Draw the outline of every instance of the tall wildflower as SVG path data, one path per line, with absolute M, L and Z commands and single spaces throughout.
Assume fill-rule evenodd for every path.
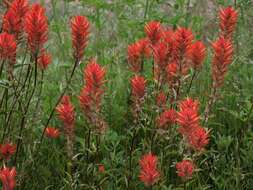
M 228 66 L 232 63 L 233 53 L 233 46 L 230 40 L 223 37 L 220 37 L 212 44 L 213 48 L 214 54 L 212 62 L 212 74 L 213 84 L 215 88 L 220 87 L 221 87 L 224 81 L 224 78 L 227 72 L 228 68 Z
M 187 52 L 187 56 L 191 62 L 192 67 L 196 70 L 198 70 L 202 67 L 204 60 L 206 56 L 206 48 L 202 42 L 200 41 L 198 41 L 189 46 L 189 50 Z
M 149 41 L 152 46 L 156 44 L 162 37 L 162 27 L 160 22 L 154 21 L 150 21 L 150 22 L 146 24 L 144 30 L 146 34 L 147 38 L 148 36 Z
M 56 108 L 56 110 L 58 114 L 58 118 L 63 122 L 64 126 L 64 130 L 66 135 L 71 136 L 73 136 L 74 130 L 75 115 L 74 111 L 74 107 L 70 101 L 70 97 L 68 96 L 63 96 L 63 97 L 60 103 Z
M 0 170 L 0 179 L 2 182 L 3 186 L 3 190 L 13 190 L 16 185 L 15 176 L 16 178 L 16 169 L 14 167 L 10 169 L 11 168 L 4 167 L 4 168 Z
M 88 40 L 89 30 L 90 25 L 86 17 L 84 16 L 74 16 L 71 21 L 72 39 L 72 46 L 74 50 L 73 55 L 76 61 L 79 62 L 80 62 L 84 55 L 84 49 L 86 48 Z
M 16 152 L 16 144 L 5 143 L 7 144 L 3 144 L 1 145 L 0 143 L 0 158 L 5 160 L 9 160 L 12 155 Z
M 54 139 L 59 137 L 60 133 L 60 131 L 56 128 L 51 127 L 47 127 L 45 133 L 48 138 L 50 138 Z
M 220 21 L 220 25 L 221 35 L 226 39 L 231 39 L 236 26 L 238 14 L 236 10 L 232 9 L 234 8 L 230 6 L 225 8 L 220 9 L 219 16 Z
M 189 98 L 186 98 L 188 99 L 182 101 L 179 106 L 179 110 L 178 114 L 177 121 L 180 126 L 179 131 L 182 135 L 187 136 L 195 130 L 195 128 L 199 126 L 200 124 L 200 120 L 198 112 L 198 102 L 193 100 Z
M 184 136 L 187 141 L 188 145 L 192 148 L 197 151 L 202 151 L 204 148 L 209 142 L 209 135 L 207 131 L 202 127 L 200 125 L 200 118 L 198 113 L 199 109 L 199 102 L 190 98 L 187 98 L 179 103 L 179 109 L 177 119 L 178 124 L 180 125 L 179 132 Z
M 186 59 L 185 59 L 190 47 L 192 44 L 194 37 L 191 30 L 186 28 L 178 28 L 174 33 L 174 61 L 178 64 L 179 72 L 182 76 L 183 73 L 183 75 L 187 74 L 187 72 L 189 68 L 190 65 L 187 63 Z
M 64 130 L 66 138 L 67 144 L 66 142 L 66 146 L 67 154 L 69 159 L 72 160 L 73 154 L 74 133 L 74 126 L 75 118 L 74 107 L 70 101 L 70 97 L 65 95 L 66 96 L 63 96 L 60 103 L 56 108 L 56 110 L 58 114 L 58 118 L 63 122 Z
M 159 179 L 160 175 L 160 173 L 157 168 L 157 156 L 156 156 L 151 153 L 147 153 L 149 154 L 143 155 L 143 156 L 139 162 L 140 166 L 140 173 L 139 177 L 142 182 L 147 186 L 151 186 L 155 184 Z
M 39 4 L 33 4 L 31 8 L 26 15 L 25 20 L 25 31 L 27 35 L 28 45 L 33 56 L 38 56 L 38 55 L 43 48 L 44 44 L 47 42 L 48 36 L 48 27 L 47 18 L 45 14 L 45 9 Z
M 184 181 L 185 181 L 191 178 L 194 172 L 195 168 L 195 167 L 192 161 L 190 160 L 184 160 L 176 164 L 176 167 L 178 176 L 182 178 L 183 180 Z
M 5 32 L 0 34 L 0 61 L 2 62 L 0 67 L 1 67 L 0 71 L 0 75 L 1 75 L 3 67 L 4 62 L 7 62 L 8 74 L 8 78 L 11 80 L 13 77 L 13 70 L 14 65 L 16 62 L 16 51 L 17 47 L 16 42 L 14 36 L 9 34 Z
M 103 119 L 100 115 L 102 97 L 104 93 L 105 74 L 106 72 L 104 68 L 102 67 L 97 63 L 96 62 L 93 58 L 85 68 L 84 71 L 84 77 L 85 85 L 81 91 L 79 98 L 80 105 L 82 110 L 87 118 L 90 124 L 91 124 L 95 127 L 98 132 L 104 132 L 106 128 L 106 125 Z
M 166 110 L 160 114 L 160 115 L 157 119 L 157 123 L 159 128 L 167 129 L 167 128 L 176 123 L 177 114 L 175 110 L 173 109 L 169 109 L 167 110 Z
M 41 53 L 38 58 L 38 65 L 41 70 L 46 70 L 48 66 L 51 62 L 51 54 L 48 53 L 44 51 L 44 52 Z
M 132 112 L 135 119 L 135 123 L 137 121 L 139 114 L 141 110 L 142 105 L 144 100 L 146 84 L 146 81 L 144 77 L 136 75 L 130 79 L 131 85 L 131 96 L 133 103 L 132 108 Z
M 24 20 L 25 16 L 28 11 L 29 7 L 28 1 L 26 0 L 14 0 L 10 5 L 8 10 L 4 16 L 3 21 L 3 31 L 7 32 L 14 35 L 17 41 L 18 41 L 21 39 L 24 27 Z
M 138 73 L 142 71 L 143 70 L 144 62 L 144 57 L 149 57 L 151 53 L 151 50 L 149 46 L 148 41 L 145 37 L 144 39 L 141 39 L 134 43 L 129 45 L 128 48 L 127 52 L 128 54 L 128 61 L 130 68 L 133 72 Z

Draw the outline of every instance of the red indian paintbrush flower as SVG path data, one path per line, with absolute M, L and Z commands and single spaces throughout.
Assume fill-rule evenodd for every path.
M 70 101 L 70 97 L 68 96 L 63 96 L 63 97 L 60 104 L 56 107 L 56 111 L 58 112 L 58 116 L 60 120 L 64 123 L 64 130 L 66 134 L 72 136 L 74 131 L 74 126 L 75 118 L 74 107 Z
M 196 127 L 193 132 L 189 135 L 188 140 L 189 143 L 192 147 L 194 149 L 198 151 L 199 151 L 203 150 L 205 146 L 209 143 L 209 133 L 203 128 L 199 126 L 200 127 Z
M 181 177 L 184 181 L 190 179 L 192 177 L 195 167 L 192 161 L 188 160 L 184 160 L 176 164 L 177 173 L 179 177 Z
M 229 39 L 231 39 L 236 26 L 238 14 L 236 10 L 232 9 L 234 8 L 230 6 L 225 8 L 220 9 L 219 16 L 220 20 L 220 24 L 221 34 L 224 38 Z
M 39 4 L 33 4 L 31 8 L 26 15 L 25 20 L 25 31 L 27 35 L 28 43 L 30 50 L 34 56 L 35 55 L 38 54 L 42 49 L 44 44 L 47 42 L 48 36 L 48 27 L 47 18 L 45 14 L 45 9 Z
M 17 47 L 14 36 L 9 34 L 5 32 L 0 34 L 0 60 L 7 60 L 11 63 L 9 64 L 14 64 L 16 59 L 16 49 Z
M 151 186 L 153 185 L 159 180 L 160 174 L 157 168 L 157 156 L 156 156 L 151 153 L 144 155 L 140 161 L 139 160 L 140 168 L 140 173 L 139 177 L 142 182 L 147 186 Z
M 187 74 L 189 67 L 188 63 L 185 60 L 187 54 L 194 38 L 194 37 L 191 30 L 186 28 L 178 28 L 174 33 L 174 54 L 174 59 L 179 66 L 180 71 L 180 74 Z
M 166 106 L 167 98 L 164 92 L 162 91 L 157 95 L 156 100 L 156 105 L 159 107 L 165 108 Z
M 106 72 L 104 68 L 102 67 L 97 63 L 96 63 L 95 59 L 91 59 L 87 66 L 85 67 L 84 72 L 84 81 L 86 82 L 86 86 L 90 88 L 93 92 L 101 91 L 101 88 L 102 86 L 105 82 L 105 74 Z
M 162 30 L 161 23 L 156 21 L 150 21 L 150 22 L 146 24 L 144 29 L 147 36 L 150 41 L 151 45 L 155 45 L 162 37 Z
M 175 110 L 174 109 L 170 109 L 168 110 L 167 110 L 162 113 L 161 114 L 158 118 L 157 121 L 159 129 L 160 128 L 166 129 L 166 128 L 170 126 L 176 122 L 177 114 Z
M 71 21 L 72 39 L 72 46 L 74 50 L 74 54 L 73 55 L 74 57 L 77 62 L 81 61 L 84 55 L 84 49 L 86 48 L 88 40 L 89 31 L 90 25 L 88 19 L 84 16 L 74 16 Z
M 103 86 L 105 82 L 105 73 L 106 73 L 105 69 L 98 64 L 93 58 L 86 67 L 85 66 L 84 73 L 85 87 L 82 89 L 81 94 L 79 98 L 80 104 L 84 112 L 87 113 L 91 112 L 92 110 L 97 112 L 98 111 L 99 111 L 101 99 L 104 92 Z
M 177 115 L 177 123 L 181 126 L 179 129 L 179 131 L 182 135 L 189 136 L 190 133 L 195 130 L 195 128 L 199 126 L 200 120 L 198 112 L 198 105 L 199 105 L 198 101 L 195 101 L 189 98 L 186 98 L 188 99 L 182 101 L 179 105 L 179 111 Z
M 135 99 L 139 99 L 143 98 L 145 94 L 145 90 L 146 82 L 144 78 L 145 77 L 139 76 L 134 76 L 131 80 L 132 98 L 133 96 Z
M 3 31 L 7 32 L 11 34 L 15 35 L 16 40 L 19 40 L 23 31 L 24 25 L 24 18 L 29 8 L 29 5 L 27 0 L 14 0 L 10 5 L 9 9 L 8 10 L 4 16 L 3 21 Z
M 198 41 L 194 43 L 189 47 L 189 51 L 187 52 L 187 56 L 190 60 L 193 68 L 196 69 L 200 69 L 202 67 L 204 60 L 206 56 L 206 48 L 202 42 L 200 41 Z
M 51 62 L 51 56 L 50 54 L 45 52 L 44 50 L 39 56 L 38 61 L 38 65 L 41 70 L 46 70 L 48 66 Z
M 214 87 L 220 87 L 223 85 L 224 79 L 228 69 L 228 66 L 232 63 L 233 53 L 233 46 L 230 40 L 223 37 L 219 37 L 215 42 L 214 41 L 212 45 L 214 53 L 214 54 L 212 62 L 212 75 L 213 83 Z
M 130 68 L 133 72 L 138 73 L 142 71 L 143 69 L 143 62 L 144 57 L 149 57 L 151 53 L 151 50 L 148 43 L 148 39 L 144 38 L 145 39 L 138 40 L 138 41 L 134 43 L 129 45 L 128 48 L 128 52 L 127 50 L 128 56 L 128 61 Z
M 1 170 L 0 171 L 0 179 L 2 182 L 3 186 L 3 190 L 13 190 L 16 184 L 15 180 L 16 174 L 16 170 L 14 166 L 12 169 L 5 167 Z
M 4 159 L 5 160 L 9 160 L 12 155 L 16 152 L 16 145 L 14 144 L 7 143 L 5 144 L 0 145 L 0 154 L 1 152 L 0 158 Z
M 198 100 L 194 100 L 191 98 L 186 98 L 186 99 L 180 102 L 179 104 L 179 108 L 180 110 L 191 109 L 197 112 L 198 112 L 199 108 L 199 102 Z
M 174 61 L 174 62 L 168 64 L 166 67 L 167 80 L 170 86 L 172 87 L 176 80 L 178 73 L 179 68 L 178 64 Z
M 47 127 L 45 131 L 45 135 L 49 138 L 50 138 L 54 139 L 59 137 L 60 133 L 61 132 L 57 129 L 52 127 Z

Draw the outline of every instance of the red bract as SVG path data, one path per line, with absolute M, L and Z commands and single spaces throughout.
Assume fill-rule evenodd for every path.
M 186 98 L 186 99 L 180 102 L 179 104 L 179 108 L 180 110 L 191 109 L 197 112 L 198 112 L 199 108 L 199 102 L 198 100 L 194 100 L 191 98 Z
M 220 9 L 219 15 L 220 21 L 220 23 L 221 35 L 225 37 L 223 38 L 231 39 L 236 26 L 238 14 L 236 10 L 232 9 L 234 8 L 230 6 L 225 8 Z
M 203 150 L 205 146 L 209 143 L 209 135 L 208 133 L 204 128 L 200 127 L 196 127 L 194 131 L 189 135 L 188 139 L 189 143 L 192 147 L 194 149 L 198 151 L 199 151 Z
M 143 98 L 145 94 L 145 90 L 146 82 L 144 78 L 145 77 L 139 76 L 134 76 L 131 80 L 132 98 L 133 97 L 135 99 L 139 99 Z
M 171 62 L 173 63 L 169 63 L 166 68 L 167 79 L 171 87 L 175 82 L 175 80 L 177 76 L 179 67 L 178 68 L 178 64 L 175 62 Z
M 23 31 L 24 23 L 24 18 L 29 8 L 28 1 L 26 0 L 14 0 L 10 5 L 10 6 L 8 10 L 4 16 L 3 21 L 3 31 L 7 32 L 11 34 L 15 35 L 16 40 L 19 40 L 21 36 L 20 36 Z
M 94 100 L 92 96 L 92 94 L 90 88 L 86 86 L 85 85 L 81 91 L 79 98 L 80 105 L 83 111 L 89 119 L 90 118 L 91 118 L 90 114 L 92 111 Z M 97 103 L 99 102 L 95 101 L 95 105 L 99 104 Z M 99 101 L 100 103 L 100 98 Z
M 230 40 L 223 37 L 220 37 L 212 44 L 214 52 L 214 54 L 212 62 L 212 76 L 214 87 L 220 87 L 223 85 L 225 74 L 227 73 L 228 67 L 232 62 L 233 54 L 233 46 Z
M 39 4 L 33 4 L 31 8 L 26 15 L 25 20 L 25 31 L 27 35 L 28 44 L 31 51 L 33 55 L 38 55 L 38 54 L 43 47 L 43 46 L 46 42 L 48 38 L 48 27 L 47 18 L 45 14 L 45 9 Z
M 148 40 L 145 38 L 144 38 L 128 46 L 128 52 L 127 50 L 128 56 L 128 62 L 131 70 L 136 73 L 141 72 L 143 68 L 143 62 L 144 57 L 149 57 L 151 53 L 151 50 L 148 44 Z
M 98 169 L 99 173 L 104 173 L 105 172 L 105 168 L 103 164 L 99 164 Z
M 191 178 L 193 174 L 195 166 L 194 168 L 194 166 L 193 162 L 189 160 L 184 160 L 176 164 L 176 167 L 178 176 L 183 178 L 183 180 L 187 180 Z
M 189 47 L 190 47 L 194 38 L 194 37 L 191 30 L 186 28 L 178 28 L 174 33 L 174 40 L 175 38 L 174 47 L 174 59 L 179 66 L 179 70 L 180 74 L 187 74 L 187 72 L 189 68 L 189 66 L 185 60 L 187 53 L 188 50 L 189 52 Z
M 48 53 L 44 52 L 39 56 L 38 61 L 38 65 L 41 70 L 46 70 L 48 66 L 51 62 L 51 55 Z
M 5 160 L 11 159 L 10 158 L 16 151 L 16 145 L 14 144 L 7 143 L 5 144 L 0 145 L 0 152 L 1 154 L 0 158 L 4 159 Z
M 159 116 L 159 118 L 157 120 L 158 126 L 159 128 L 163 128 L 165 129 L 170 126 L 176 122 L 177 114 L 175 110 L 174 109 L 170 109 L 165 111 Z
M 59 137 L 60 133 L 61 132 L 57 129 L 52 127 L 47 127 L 45 131 L 45 135 L 49 138 L 50 138 L 54 139 Z
M 195 130 L 195 128 L 199 126 L 200 120 L 198 113 L 198 108 L 199 104 L 198 101 L 195 101 L 189 98 L 186 99 L 179 103 L 179 110 L 177 119 L 177 123 L 181 126 L 179 129 L 179 131 L 182 135 L 189 136 L 190 133 Z
M 144 29 L 147 36 L 150 41 L 151 45 L 154 45 L 161 39 L 162 35 L 162 30 L 161 23 L 156 21 L 150 21 L 150 22 L 146 24 Z
M 184 135 L 188 136 L 199 124 L 199 117 L 195 110 L 190 109 L 186 109 L 179 112 L 178 111 L 178 116 L 177 121 L 180 126 L 179 131 L 182 135 Z
M 14 36 L 9 34 L 5 32 L 0 34 L 0 60 L 7 60 L 11 63 L 9 64 L 14 64 L 16 59 L 16 49 L 17 47 Z
M 1 170 L 0 171 L 0 178 L 2 182 L 3 186 L 3 190 L 13 190 L 16 184 L 15 180 L 16 174 L 16 170 L 14 166 L 12 169 L 5 167 Z
M 161 92 L 157 95 L 156 100 L 156 104 L 159 108 L 160 107 L 164 108 L 166 105 L 167 98 L 165 94 L 163 93 L 165 92 Z
M 70 101 L 70 97 L 68 96 L 63 96 L 63 97 L 60 104 L 56 107 L 56 111 L 57 111 L 59 119 L 64 123 L 64 129 L 65 133 L 71 136 L 73 135 L 74 129 L 74 124 L 75 118 L 74 107 Z
M 162 42 L 158 42 L 154 47 L 154 59 L 156 64 L 159 68 L 160 70 L 164 70 L 164 69 L 166 66 L 168 62 L 169 55 L 168 54 L 168 49 L 166 43 Z
M 194 43 L 189 47 L 189 52 L 188 50 L 187 55 L 188 59 L 190 59 L 192 66 L 195 69 L 200 69 L 202 67 L 204 60 L 206 56 L 206 48 L 202 42 L 200 41 L 198 41 Z
M 72 46 L 74 50 L 73 56 L 77 62 L 81 61 L 84 55 L 84 49 L 86 48 L 88 40 L 89 31 L 90 25 L 88 19 L 84 16 L 74 16 L 71 21 L 72 39 Z
M 151 153 L 144 155 L 140 161 L 139 160 L 140 168 L 140 173 L 139 177 L 142 182 L 147 186 L 151 186 L 153 185 L 159 180 L 160 174 L 157 168 L 157 156 L 156 156 Z
M 85 66 L 84 73 L 84 79 L 86 83 L 86 86 L 91 89 L 94 93 L 98 91 L 101 91 L 101 87 L 105 82 L 105 73 L 106 73 L 105 69 L 98 64 L 96 63 L 95 59 L 92 59 L 86 67 Z

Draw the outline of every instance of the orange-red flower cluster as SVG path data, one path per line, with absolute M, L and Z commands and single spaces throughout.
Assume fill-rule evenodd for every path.
M 140 173 L 139 177 L 142 182 L 147 186 L 151 186 L 153 185 L 159 180 L 160 174 L 157 168 L 157 156 L 156 156 L 151 153 L 147 153 L 149 154 L 144 155 L 140 161 L 139 160 L 140 168 Z
M 188 99 L 182 101 L 179 105 L 179 110 L 178 114 L 177 121 L 180 126 L 179 131 L 187 140 L 190 146 L 194 149 L 198 151 L 200 151 L 208 144 L 209 140 L 209 135 L 207 131 L 203 128 L 200 125 L 200 120 L 198 112 L 199 108 L 199 103 L 198 101 L 187 98 Z
M 50 54 L 46 52 L 42 52 L 39 56 L 38 61 L 38 65 L 41 70 L 46 70 L 48 66 L 51 62 L 51 56 Z
M 184 181 L 190 179 L 192 176 L 194 172 L 195 168 L 195 167 L 192 161 L 190 160 L 184 160 L 176 164 L 177 173 L 179 177 L 181 177 Z
M 166 107 L 167 98 L 164 92 L 162 91 L 157 95 L 156 100 L 156 105 L 161 108 L 162 108 L 162 109 Z
M 220 23 L 221 36 L 222 36 L 226 39 L 231 39 L 236 26 L 238 14 L 236 10 L 232 9 L 234 8 L 230 6 L 225 8 L 220 9 L 219 15 Z
M 48 27 L 47 18 L 45 14 L 45 10 L 41 5 L 36 3 L 37 4 L 33 4 L 31 8 L 28 12 L 25 17 L 25 28 L 24 28 L 27 35 L 28 44 L 32 55 L 36 55 L 38 56 L 44 45 L 47 41 L 48 37 Z
M 196 42 L 191 45 L 190 45 L 189 49 L 187 53 L 187 56 L 191 62 L 193 68 L 196 69 L 200 69 L 202 67 L 204 60 L 206 56 L 206 48 L 204 44 L 200 41 L 198 41 Z
M 57 129 L 52 127 L 47 127 L 45 131 L 45 135 L 49 138 L 50 138 L 54 139 L 59 137 L 60 133 L 61 132 Z
M 16 144 L 13 144 L 7 143 L 5 144 L 0 144 L 0 158 L 5 160 L 9 160 L 12 155 L 16 152 Z
M 145 81 L 144 77 L 140 76 L 134 76 L 131 80 L 132 96 L 133 99 L 137 101 L 138 101 L 144 97 L 145 93 L 146 79 Z
M 150 22 L 146 24 L 144 29 L 147 36 L 149 40 L 151 45 L 155 45 L 162 37 L 163 33 L 162 27 L 160 22 L 154 21 L 150 21 Z
M 73 56 L 77 62 L 81 61 L 84 55 L 84 49 L 86 48 L 88 40 L 89 30 L 90 25 L 88 19 L 84 16 L 74 16 L 71 21 L 72 39 L 72 46 L 74 50 Z
M 176 123 L 177 114 L 175 110 L 173 109 L 168 109 L 161 113 L 157 120 L 158 127 L 161 128 L 166 129 L 172 125 Z
M 8 60 L 11 65 L 15 64 L 16 58 L 16 49 L 17 47 L 14 36 L 9 34 L 5 32 L 0 34 L 0 60 Z
M 174 47 L 174 60 L 178 65 L 179 73 L 183 75 L 187 74 L 188 71 L 190 66 L 188 63 L 188 61 L 186 60 L 188 52 L 189 51 L 193 41 L 194 37 L 191 30 L 186 28 L 178 28 L 174 33 L 174 40 L 175 38 Z
M 0 179 L 3 185 L 3 190 L 13 190 L 16 185 L 15 176 L 16 178 L 16 171 L 15 167 L 11 168 L 12 169 L 5 167 L 4 168 L 0 170 Z
M 74 130 L 75 115 L 74 111 L 74 107 L 70 101 L 70 97 L 68 96 L 63 96 L 63 97 L 60 103 L 56 108 L 56 110 L 58 114 L 59 119 L 63 122 L 64 126 L 64 130 L 66 134 L 66 135 L 73 136 Z
M 213 83 L 214 87 L 221 87 L 223 84 L 225 75 L 226 75 L 228 68 L 228 66 L 232 63 L 233 53 L 233 46 L 230 40 L 223 37 L 221 37 L 212 43 L 214 54 L 212 62 L 212 75 Z
M 143 69 L 143 67 L 144 57 L 148 58 L 149 56 L 150 58 L 151 50 L 149 46 L 148 39 L 144 38 L 145 39 L 141 39 L 134 43 L 128 46 L 128 52 L 127 50 L 128 56 L 128 61 L 130 68 L 133 72 L 138 73 L 142 71 Z
M 24 18 L 29 8 L 29 5 L 27 0 L 14 0 L 13 2 L 9 3 L 8 9 L 4 16 L 3 21 L 3 27 L 2 25 L 3 31 L 4 31 L 14 35 L 17 41 L 20 40 L 24 27 Z
M 81 91 L 79 98 L 80 105 L 85 115 L 91 124 L 98 128 L 100 132 L 104 131 L 106 126 L 104 121 L 103 120 L 99 115 L 101 107 L 101 102 L 104 91 L 105 76 L 106 70 L 98 64 L 96 62 L 93 58 L 85 68 L 84 71 L 84 77 L 85 85 Z

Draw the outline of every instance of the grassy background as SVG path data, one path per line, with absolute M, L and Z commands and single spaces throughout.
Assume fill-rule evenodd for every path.
M 128 172 L 127 148 L 129 143 L 129 139 L 133 134 L 131 123 L 128 118 L 129 107 L 127 103 L 130 91 L 128 79 L 132 74 L 128 71 L 126 57 L 127 45 L 144 36 L 143 30 L 145 23 L 151 20 L 157 20 L 164 24 L 172 27 L 181 26 L 191 27 L 197 39 L 202 39 L 209 48 L 209 55 L 205 62 L 203 70 L 194 84 L 189 96 L 200 99 L 202 112 L 210 92 L 210 66 L 211 54 L 210 43 L 216 39 L 218 31 L 217 12 L 221 6 L 231 5 L 236 6 L 239 12 L 238 26 L 235 35 L 235 55 L 224 86 L 221 90 L 221 98 L 215 105 L 212 116 L 206 127 L 211 129 L 211 140 L 206 152 L 199 159 L 198 165 L 199 169 L 194 177 L 187 185 L 187 189 L 237 189 L 253 189 L 253 133 L 252 129 L 253 115 L 249 115 L 253 99 L 253 81 L 252 77 L 253 69 L 253 4 L 251 0 L 224 1 L 220 0 L 213 1 L 205 0 L 170 0 L 83 0 L 79 2 L 73 2 L 53 0 L 44 3 L 47 8 L 50 22 L 50 39 L 47 46 L 53 57 L 53 62 L 45 73 L 41 103 L 38 107 L 32 106 L 37 111 L 35 119 L 29 120 L 24 132 L 23 146 L 22 153 L 18 161 L 17 168 L 19 174 L 18 189 L 128 189 L 144 189 L 143 185 L 138 179 L 139 172 L 138 161 L 141 155 L 148 151 L 147 144 L 142 138 L 138 138 L 136 149 L 133 154 L 133 172 L 131 180 L 128 179 Z M 75 172 L 71 178 L 66 172 L 66 164 L 67 160 L 64 145 L 64 138 L 53 140 L 45 139 L 40 151 L 35 155 L 33 151 L 36 146 L 47 117 L 62 89 L 73 65 L 69 19 L 76 14 L 86 15 L 92 24 L 90 40 L 85 53 L 85 59 L 76 72 L 68 92 L 76 106 L 77 117 L 75 150 L 76 158 Z M 98 62 L 107 68 L 107 77 L 106 92 L 103 110 L 104 117 L 110 127 L 102 140 L 100 151 L 100 158 L 99 163 L 105 164 L 106 174 L 98 173 L 97 161 L 93 162 L 91 156 L 96 154 L 96 143 L 95 138 L 89 150 L 91 157 L 88 163 L 85 156 L 87 149 L 86 140 L 88 127 L 78 105 L 77 97 L 83 85 L 82 69 L 91 57 L 96 57 Z M 159 183 L 154 189 L 164 190 L 175 189 L 183 189 L 180 180 L 176 177 L 174 164 L 182 159 L 182 145 L 171 142 L 168 137 L 158 137 L 153 151 L 159 158 L 159 166 L 162 172 L 162 178 Z M 55 116 L 49 125 L 61 128 L 61 124 Z M 246 130 L 246 136 L 242 139 L 240 135 L 242 130 Z M 152 62 L 145 61 L 147 69 Z M 140 134 L 145 129 L 141 125 Z M 159 151 L 159 147 L 163 147 L 165 151 Z M 144 115 L 144 120 L 149 117 Z

